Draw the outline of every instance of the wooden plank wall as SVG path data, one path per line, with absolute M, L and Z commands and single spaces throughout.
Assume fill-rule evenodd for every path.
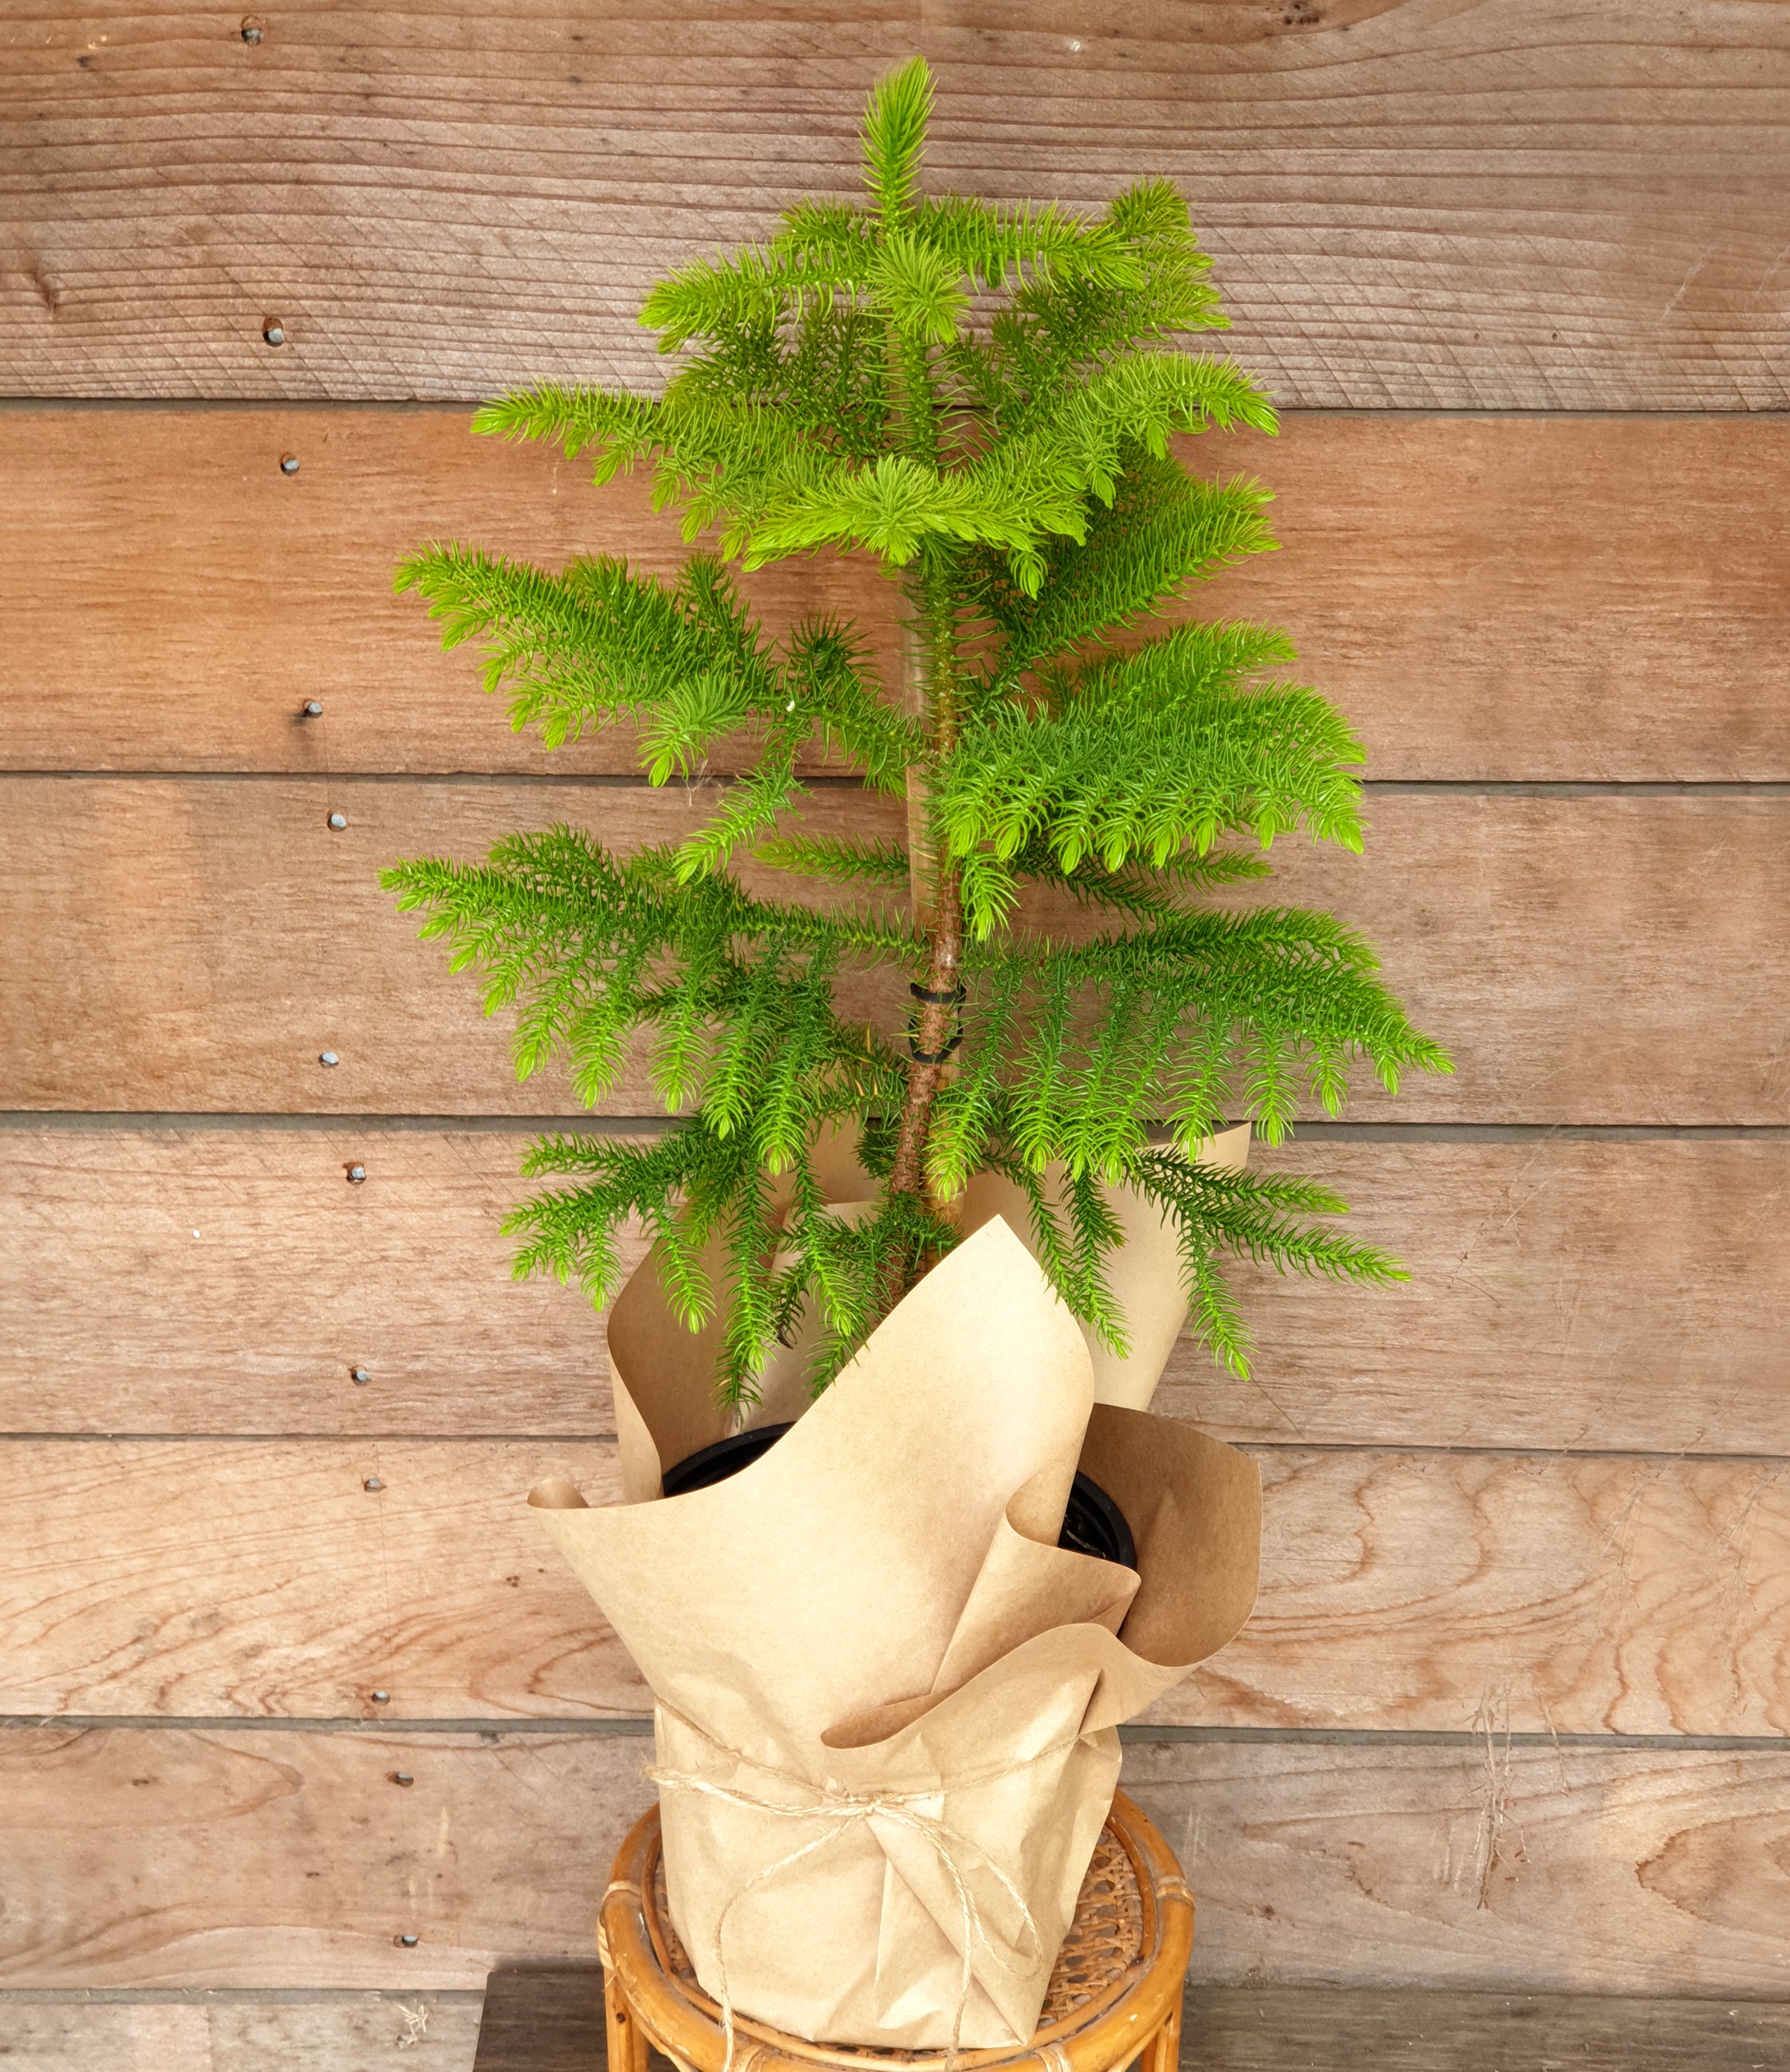
M 465 404 L 523 376 L 654 377 L 632 309 L 667 265 L 762 231 L 784 199 L 843 183 L 867 81 L 916 47 L 940 71 L 939 182 L 1093 203 L 1142 173 L 1179 179 L 1216 253 L 1238 352 L 1286 408 L 1284 436 L 1208 442 L 1276 489 L 1285 552 L 1217 582 L 1202 606 L 1280 619 L 1369 742 L 1372 837 L 1366 859 L 1290 857 L 1290 886 L 1363 922 L 1460 1072 L 1303 1134 L 1294 1156 L 1346 1187 L 1364 1232 L 1409 1256 L 1414 1285 L 1372 1297 L 1249 1281 L 1260 1372 L 1239 1385 L 1183 1348 L 1163 1400 L 1255 1451 L 1269 1489 L 1263 1601 L 1249 1630 L 1139 1730 L 1128 1774 L 1192 1867 L 1201 1984 L 1790 1997 L 1790 1418 L 1786 1407 L 1790 767 L 1784 582 L 1790 20 L 1755 0 L 1569 9 L 1558 0 L 956 0 L 271 6 L 259 16 L 173 0 L 16 0 L 0 23 L 0 1198 L 2 2032 L 16 2062 L 198 2071 L 290 2056 L 336 2072 L 390 2047 L 463 2071 L 488 1966 L 584 1955 L 611 1848 L 644 1794 L 638 1679 L 521 1509 L 543 1471 L 608 1489 L 614 1448 L 599 1328 L 575 1295 L 511 1283 L 497 1225 L 529 1129 L 570 1106 L 562 1083 L 514 1084 L 499 1031 L 376 891 L 381 862 L 564 817 L 630 841 L 681 823 L 702 800 L 644 793 L 611 743 L 542 757 L 388 589 L 394 558 L 426 536 L 669 561 L 677 538 L 625 488 L 594 496 L 575 467 L 467 438 Z M 770 618 L 821 602 L 887 621 L 861 570 L 838 561 L 757 579 Z

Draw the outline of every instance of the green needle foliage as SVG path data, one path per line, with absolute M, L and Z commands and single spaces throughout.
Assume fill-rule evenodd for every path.
M 519 1268 L 578 1279 L 601 1304 L 621 1276 L 618 1232 L 636 1219 L 660 1243 L 665 1278 L 692 1329 L 725 1308 L 724 1396 L 749 1401 L 770 1348 L 809 1305 L 823 1325 L 817 1387 L 956 1235 L 951 1204 L 977 1172 L 1001 1173 L 1026 1192 L 1046 1271 L 1075 1311 L 1123 1346 L 1105 1268 L 1120 1235 L 1108 1190 L 1138 1189 L 1178 1226 L 1194 1321 L 1219 1359 L 1245 1372 L 1245 1334 L 1221 1274 L 1227 1255 L 1360 1282 L 1403 1277 L 1396 1261 L 1329 1227 L 1344 1204 L 1307 1179 L 1216 1172 L 1189 1157 L 1232 1114 L 1278 1141 L 1308 1099 L 1335 1113 L 1362 1064 L 1389 1091 L 1406 1071 L 1450 1069 L 1378 980 L 1368 947 L 1324 913 L 1216 903 L 1286 834 L 1360 848 L 1359 747 L 1339 713 L 1286 674 L 1294 657 L 1282 634 L 1254 625 L 1189 623 L 1119 640 L 1222 566 L 1269 547 L 1258 487 L 1190 474 L 1171 441 L 1213 425 L 1275 428 L 1265 400 L 1229 360 L 1186 350 L 1185 335 L 1224 324 L 1182 199 L 1162 182 L 1134 187 L 1096 219 L 920 191 L 932 82 L 916 59 L 872 92 L 863 132 L 864 199 L 800 204 L 766 245 L 689 267 L 652 290 L 641 315 L 681 361 L 660 397 L 546 385 L 489 405 L 477 427 L 586 456 L 598 483 L 640 467 L 702 549 L 669 582 L 601 558 L 550 572 L 452 545 L 424 549 L 398 574 L 442 623 L 444 642 L 483 647 L 485 681 L 550 747 L 625 722 L 652 784 L 691 775 L 725 738 L 750 750 L 716 814 L 681 843 L 621 857 L 570 827 L 508 839 L 482 865 L 411 861 L 385 882 L 484 983 L 486 1009 L 516 1012 L 520 1075 L 560 1056 L 593 1106 L 643 1049 L 671 1123 L 652 1142 L 553 1137 L 534 1146 L 526 1170 L 555 1184 L 514 1213 Z M 768 635 L 729 571 L 821 549 L 870 554 L 903 597 L 903 681 L 886 684 L 853 626 L 818 617 Z M 846 840 L 804 822 L 801 767 L 820 748 L 907 805 L 912 849 L 869 811 L 873 831 Z M 854 1222 L 829 1215 L 813 1161 L 817 1138 L 845 1129 L 881 1187 L 874 1211 Z M 835 985 L 880 971 L 916 994 L 905 1041 L 843 1016 Z M 805 897 L 758 897 L 735 874 L 746 857 L 805 881 Z M 1073 904 L 1093 922 L 1064 940 L 1036 924 Z

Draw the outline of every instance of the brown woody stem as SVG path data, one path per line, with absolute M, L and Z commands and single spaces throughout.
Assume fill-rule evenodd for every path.
M 913 1050 L 924 1054 L 911 1059 L 890 1186 L 891 1193 L 907 1194 L 936 1211 L 944 1207 L 933 1196 L 925 1174 L 926 1153 L 932 1104 L 953 1067 L 945 1054 L 957 1026 L 959 1008 L 953 997 L 961 983 L 963 931 L 959 873 L 937 853 L 932 835 L 927 767 L 916 764 L 907 774 L 908 836 L 913 913 L 930 944 L 923 990 L 934 997 L 920 1001 L 912 1023 Z M 955 745 L 957 723 L 954 615 L 948 571 L 929 558 L 907 589 L 911 611 L 904 626 L 904 687 L 911 711 L 929 721 L 934 758 L 941 761 Z

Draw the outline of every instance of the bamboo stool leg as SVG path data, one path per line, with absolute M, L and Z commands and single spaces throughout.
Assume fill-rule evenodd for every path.
M 648 2072 L 649 2046 L 645 2035 L 628 2002 L 625 1992 L 615 1970 L 605 1968 L 604 2001 L 609 2072 Z
M 1182 2015 L 1181 2000 L 1178 1996 L 1172 2009 L 1143 2054 L 1141 2072 L 1178 2072 Z

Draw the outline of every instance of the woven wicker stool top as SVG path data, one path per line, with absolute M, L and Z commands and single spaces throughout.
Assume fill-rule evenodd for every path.
M 1047 1991 L 1039 2029 L 1027 2045 L 961 2053 L 962 2072 L 1040 2056 L 1059 2072 L 1104 2072 L 1126 2062 L 1177 2001 L 1192 1943 L 1193 1903 L 1177 1863 L 1160 1835 L 1122 1793 L 1118 1794 L 1098 1841 Z M 669 1921 L 656 1807 L 636 1823 L 617 1857 L 599 1927 L 599 1951 L 652 2039 L 677 2059 L 703 2072 L 720 2072 L 726 2050 L 719 2007 L 702 1989 Z M 736 2068 L 771 2072 L 779 2062 L 800 2068 L 899 2066 L 905 2072 L 944 2066 L 944 2054 L 806 2042 L 740 2016 Z

